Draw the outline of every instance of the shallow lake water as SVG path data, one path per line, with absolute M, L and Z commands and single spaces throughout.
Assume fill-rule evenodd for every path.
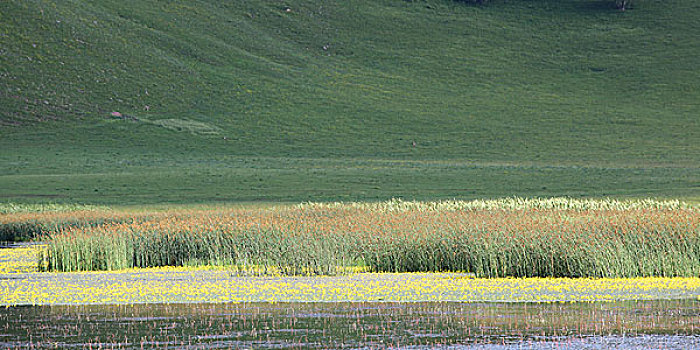
M 290 348 L 355 349 L 395 348 L 416 349 L 440 348 L 453 349 L 700 349 L 700 300 L 666 300 L 593 303 L 254 303 L 228 304 L 160 304 L 64 306 L 25 306 L 0 309 L 0 348 L 140 349 L 144 348 L 178 349 L 285 349 Z

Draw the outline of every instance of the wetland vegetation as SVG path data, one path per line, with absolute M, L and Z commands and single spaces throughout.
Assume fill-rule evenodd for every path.
M 163 212 L 136 219 L 85 225 L 70 225 L 46 236 L 46 246 L 41 255 L 39 265 L 43 271 L 61 271 L 115 270 L 136 267 L 207 265 L 227 265 L 241 273 L 300 275 L 332 275 L 353 267 L 375 272 L 465 272 L 480 277 L 697 277 L 700 273 L 700 212 L 696 207 L 677 201 L 651 201 L 577 200 L 561 198 L 532 200 L 511 198 L 491 201 L 406 202 L 397 200 L 371 204 L 349 203 L 306 204 L 271 208 Z
M 0 227 L 16 227 L 25 220 L 32 220 L 25 236 L 37 236 L 31 245 L 0 250 L 2 305 L 93 304 L 157 302 L 356 301 L 605 301 L 645 299 L 695 299 L 700 294 L 697 259 L 699 216 L 698 206 L 676 201 L 640 200 L 578 200 L 567 198 L 532 199 L 508 198 L 499 200 L 419 202 L 397 200 L 369 203 L 305 203 L 297 205 L 273 205 L 127 210 L 73 210 L 0 214 Z M 31 227 L 51 228 L 48 232 L 31 232 Z M 623 279 L 599 277 L 628 277 Z

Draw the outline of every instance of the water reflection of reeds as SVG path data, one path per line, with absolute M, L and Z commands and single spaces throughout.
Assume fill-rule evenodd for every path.
M 602 303 L 310 303 L 186 304 L 26 307 L 7 308 L 0 311 L 0 347 L 20 347 L 49 348 L 58 347 L 101 348 L 375 348 L 420 346 L 429 347 L 451 346 L 466 348 L 511 349 L 515 345 L 525 348 L 603 348 L 604 344 L 621 349 L 633 349 L 646 342 L 671 349 L 691 348 L 700 345 L 700 302 L 684 300 Z

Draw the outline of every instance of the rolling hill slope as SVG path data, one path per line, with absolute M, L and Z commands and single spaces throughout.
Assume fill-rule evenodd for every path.
M 616 11 L 611 1 L 577 0 L 493 1 L 483 7 L 449 0 L 245 1 L 200 0 L 185 1 L 10 0 L 0 3 L 0 199 L 27 201 L 75 201 L 109 203 L 189 202 L 195 201 L 373 199 L 401 196 L 412 198 L 466 198 L 511 195 L 656 196 L 700 198 L 700 74 L 697 57 L 700 52 L 700 4 L 684 1 L 639 0 L 632 11 Z

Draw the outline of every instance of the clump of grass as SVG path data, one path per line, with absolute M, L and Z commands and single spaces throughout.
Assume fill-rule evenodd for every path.
M 586 202 L 543 208 L 535 201 L 515 207 L 505 200 L 500 207 L 478 208 L 441 208 L 439 203 L 411 202 L 410 206 L 396 211 L 392 203 L 329 205 L 315 204 L 259 210 L 235 209 L 172 214 L 126 223 L 107 223 L 91 227 L 72 227 L 53 234 L 39 264 L 45 269 L 58 271 L 105 270 L 133 267 L 199 265 L 232 265 L 240 271 L 273 271 L 284 274 L 333 274 L 361 264 L 376 272 L 455 271 L 469 272 L 481 277 L 598 277 L 691 276 L 700 275 L 700 211 L 680 204 L 644 202 L 645 206 L 631 203 L 611 205 L 611 201 Z
M 51 234 L 74 227 L 93 227 L 109 223 L 128 223 L 152 219 L 164 213 L 155 211 L 129 212 L 111 210 L 110 207 L 86 205 L 27 205 L 28 210 L 9 213 L 0 213 L 0 241 L 11 242 L 41 241 Z
M 0 241 L 28 241 L 44 235 L 62 227 L 96 224 L 109 221 L 108 217 L 113 216 L 112 214 L 103 214 L 109 211 L 109 207 L 103 206 L 80 204 L 46 203 L 39 203 L 33 204 L 6 202 L 0 204 Z
M 0 213 L 0 241 L 20 242 L 41 239 L 51 233 L 63 228 L 71 227 L 90 226 L 94 226 L 109 222 L 126 221 L 133 220 L 134 215 L 122 214 L 117 214 L 113 212 L 100 210 L 96 207 L 88 210 L 64 211 L 36 211 L 18 212 L 6 214 Z

